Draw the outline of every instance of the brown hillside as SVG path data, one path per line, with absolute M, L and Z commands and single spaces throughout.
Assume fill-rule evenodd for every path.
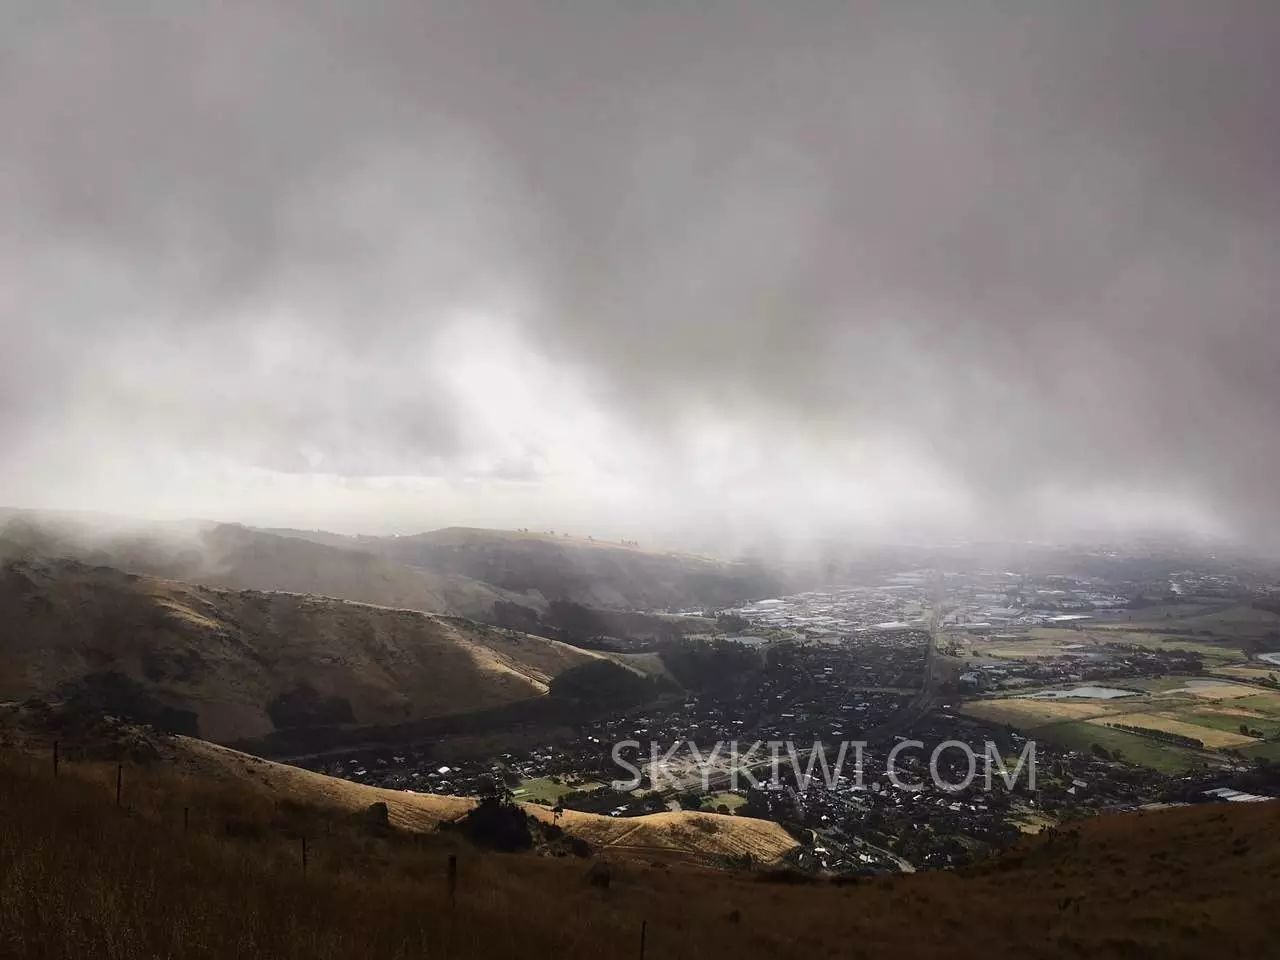
M 651 552 L 629 545 L 536 533 L 454 527 L 416 535 L 393 537 L 337 537 L 331 534 L 287 531 L 291 536 L 312 538 L 329 545 L 343 545 L 412 566 L 484 582 L 507 591 L 552 600 L 567 600 L 590 606 L 619 609 L 698 609 L 723 606 L 776 593 L 782 587 L 777 578 L 757 566 L 683 554 Z
M 139 777 L 152 784 L 175 780 L 194 790 L 240 790 L 269 801 L 293 803 L 344 814 L 360 813 L 376 802 L 386 803 L 390 826 L 415 834 L 430 833 L 465 814 L 477 801 L 472 798 L 427 794 L 360 784 L 265 759 L 195 738 L 163 735 L 131 724 L 31 704 L 0 707 L 0 743 L 27 757 L 49 758 L 55 737 L 71 769 L 112 772 L 114 759 L 127 762 L 131 782 Z M 776 863 L 799 845 L 777 822 L 693 812 L 670 812 L 635 818 L 617 818 L 570 810 L 556 818 L 548 807 L 523 803 L 524 810 L 545 823 L 556 823 L 571 835 L 585 839 L 601 854 L 629 859 L 644 857 L 698 863 L 722 864 L 726 858 L 748 855 L 759 864 Z
M 149 578 L 74 562 L 27 559 L 0 564 L 0 699 L 52 692 L 79 697 L 92 705 L 141 717 L 154 712 L 156 721 L 215 740 L 258 737 L 285 726 L 388 724 L 488 708 L 543 695 L 553 676 L 596 655 L 548 640 L 415 612 L 284 593 L 236 592 Z
M 822 882 L 768 882 L 769 874 L 713 871 L 641 858 L 611 860 L 605 885 L 594 859 L 479 853 L 455 836 L 369 832 L 368 818 L 314 805 L 306 792 L 272 797 L 246 758 L 248 773 L 218 782 L 164 765 L 126 766 L 122 806 L 113 804 L 114 769 L 68 760 L 56 781 L 46 759 L 0 763 L 0 955 L 19 957 L 267 957 L 274 958 L 534 956 L 574 959 L 638 956 L 642 921 L 648 958 L 773 957 L 822 958 L 1157 957 L 1272 957 L 1280 926 L 1271 898 L 1280 870 L 1280 804 L 1212 805 L 1135 815 L 1105 816 L 1025 842 L 1013 854 L 971 870 L 886 877 L 840 886 Z M 458 856 L 456 896 L 451 899 L 445 873 L 448 855 Z M 308 840 L 308 868 L 302 871 L 301 841 Z
M 429 832 L 467 812 L 476 802 L 469 798 L 413 793 L 358 784 L 284 764 L 280 764 L 195 739 L 180 737 L 160 741 L 161 759 L 183 774 L 223 782 L 240 782 L 259 785 L 269 795 L 348 812 L 359 812 L 375 802 L 386 802 L 391 825 L 412 832 Z M 780 825 L 769 821 L 701 813 L 673 812 L 634 818 L 618 818 L 566 810 L 557 821 L 569 834 L 583 838 L 603 853 L 625 857 L 655 856 L 701 862 L 749 854 L 762 865 L 778 861 L 799 845 Z M 542 805 L 524 804 L 524 810 L 546 822 L 553 822 L 552 812 Z

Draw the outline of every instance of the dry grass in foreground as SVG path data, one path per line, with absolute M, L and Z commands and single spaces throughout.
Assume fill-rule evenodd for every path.
M 190 958 L 487 957 L 627 958 L 639 956 L 641 922 L 647 921 L 647 958 L 774 957 L 1057 957 L 1261 957 L 1275 954 L 1280 924 L 1271 900 L 1280 872 L 1280 804 L 1193 807 L 1138 816 L 1100 818 L 1068 833 L 1058 831 L 975 871 L 886 878 L 842 886 L 821 882 L 767 882 L 767 878 L 677 867 L 476 852 L 453 834 L 411 835 L 380 828 L 359 814 L 272 798 L 241 784 L 181 775 L 163 766 L 126 766 L 121 808 L 115 807 L 115 765 L 66 764 L 56 781 L 46 764 L 11 755 L 0 768 L 0 956 L 38 958 Z M 450 853 L 459 860 L 456 902 L 451 908 L 446 867 Z M 308 861 L 304 876 L 300 855 L 305 835 Z

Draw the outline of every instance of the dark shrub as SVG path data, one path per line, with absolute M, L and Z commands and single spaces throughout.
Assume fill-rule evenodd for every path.
M 612 871 L 609 865 L 602 861 L 598 861 L 589 868 L 586 874 L 586 879 L 589 884 L 599 889 L 606 890 L 610 887 L 612 876 Z
M 459 830 L 476 845 L 495 850 L 510 852 L 529 849 L 534 845 L 528 817 L 521 808 L 501 798 L 495 797 L 485 797 L 456 824 Z

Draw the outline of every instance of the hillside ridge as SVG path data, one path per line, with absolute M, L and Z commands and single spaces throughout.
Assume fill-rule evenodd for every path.
M 11 867 L 0 884 L 0 920 L 15 956 L 211 957 L 230 954 L 299 958 L 431 955 L 452 942 L 451 955 L 485 958 L 524 953 L 582 960 L 635 954 L 643 925 L 652 956 L 894 957 L 1139 957 L 1268 956 L 1279 930 L 1269 894 L 1280 874 L 1280 803 L 1211 804 L 1093 818 L 1026 839 L 1009 852 L 969 868 L 828 882 L 776 869 L 708 870 L 703 865 L 739 854 L 727 841 L 786 843 L 771 823 L 761 837 L 745 832 L 764 822 L 701 814 L 696 822 L 671 813 L 624 821 L 565 814 L 564 830 L 588 842 L 587 861 L 562 849 L 522 854 L 487 854 L 440 826 L 466 813 L 471 801 L 386 791 L 339 781 L 181 738 L 168 738 L 158 754 L 146 738 L 120 759 L 68 756 L 61 777 L 50 776 L 47 742 L 0 754 L 0 792 L 8 815 L 0 825 L 0 854 Z M 686 846 L 687 836 L 705 837 L 715 847 Z M 121 775 L 124 795 L 119 807 L 110 800 Z M 34 902 L 63 905 L 56 910 L 28 910 Z
M 258 737 L 289 727 L 389 724 L 486 709 L 544 696 L 552 679 L 567 669 L 600 659 L 601 655 L 541 637 L 411 610 L 292 593 L 225 589 L 149 577 L 76 561 L 29 558 L 0 562 L 0 698 L 56 693 L 157 721 L 173 729 L 225 741 Z

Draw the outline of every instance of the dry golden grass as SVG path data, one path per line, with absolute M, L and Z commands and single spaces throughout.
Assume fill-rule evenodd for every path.
M 970 701 L 965 703 L 959 708 L 959 712 L 992 722 L 1006 724 L 1026 729 L 1030 729 L 1055 723 L 1096 718 L 1105 718 L 1129 708 L 1121 707 L 1102 700 L 1088 701 L 1053 699 L 1033 699 L 1022 697 L 1010 697 L 998 699 Z
M 344 814 L 360 812 L 376 802 L 387 803 L 389 822 L 397 829 L 417 833 L 433 832 L 443 823 L 464 815 L 475 803 L 469 798 L 412 793 L 354 783 L 285 764 L 276 763 L 196 739 L 176 737 L 158 742 L 163 762 L 181 776 L 225 786 L 229 786 L 272 802 L 297 802 Z
M 1261 711 L 1226 705 L 1202 708 L 1198 712 L 1205 715 L 1247 719 L 1272 719 L 1272 715 Z
M 1188 694 L 1202 700 L 1227 700 L 1238 699 L 1258 694 L 1258 690 L 1246 684 L 1227 682 L 1217 683 L 1189 684 L 1187 687 L 1166 691 L 1165 695 L 1180 694 Z
M 1111 723 L 1166 732 L 1200 740 L 1206 748 L 1217 749 L 1234 747 L 1256 743 L 1256 739 L 1239 733 L 1191 723 L 1180 720 L 1173 713 L 1139 712 L 1114 715 L 1092 719 L 1090 723 L 1104 725 Z
M 778 823 L 748 818 L 691 812 L 668 812 L 633 818 L 617 818 L 567 811 L 560 822 L 568 833 L 581 837 L 599 848 L 603 853 L 628 857 L 660 857 L 667 860 L 713 861 L 718 858 L 750 856 L 756 863 L 766 865 L 781 859 L 799 845 Z M 544 808 L 529 804 L 526 809 L 545 821 L 550 821 L 552 815 Z
M 259 758 L 194 739 L 177 737 L 158 742 L 165 762 L 176 772 L 224 784 L 233 783 L 274 800 L 294 800 L 345 813 L 359 812 L 375 802 L 386 802 L 391 825 L 410 832 L 429 832 L 469 811 L 475 801 L 468 798 L 413 793 L 358 784 Z M 687 812 L 664 813 L 634 818 L 618 818 L 566 810 L 557 822 L 568 834 L 583 838 L 606 854 L 628 857 L 653 856 L 671 860 L 710 862 L 749 854 L 759 864 L 769 864 L 782 858 L 798 844 L 778 823 L 747 818 Z M 537 804 L 523 804 L 525 811 L 545 822 L 553 822 L 552 810 Z
M 232 592 L 62 561 L 15 560 L 0 565 L 0 669 L 0 699 L 47 693 L 92 674 L 112 673 L 128 677 L 166 705 L 196 712 L 201 736 L 225 742 L 264 736 L 276 729 L 268 708 L 274 698 L 306 686 L 322 697 L 347 701 L 355 725 L 388 724 L 491 708 L 545 695 L 549 680 L 566 669 L 599 658 L 597 654 L 541 638 L 416 612 L 285 593 Z
M 647 921 L 648 958 L 794 957 L 798 958 L 923 957 L 1261 957 L 1271 955 L 1280 927 L 1270 896 L 1280 872 L 1280 804 L 1219 805 L 1098 819 L 1071 831 L 1051 830 L 1004 858 L 965 872 L 889 877 L 849 885 L 760 883 L 758 876 L 614 862 L 607 890 L 587 882 L 590 860 L 477 853 L 450 836 L 374 835 L 358 818 L 287 799 L 273 799 L 236 782 L 179 774 L 167 766 L 127 767 L 123 806 L 113 805 L 114 767 L 69 763 L 55 782 L 45 761 L 30 769 L 19 759 L 0 763 L 0 957 L 120 960 L 210 958 L 489 958 L 519 956 L 593 960 L 639 956 L 640 922 Z M 450 907 L 445 868 L 450 853 L 459 857 L 456 905 Z M 301 870 L 301 837 L 308 837 L 308 867 Z

